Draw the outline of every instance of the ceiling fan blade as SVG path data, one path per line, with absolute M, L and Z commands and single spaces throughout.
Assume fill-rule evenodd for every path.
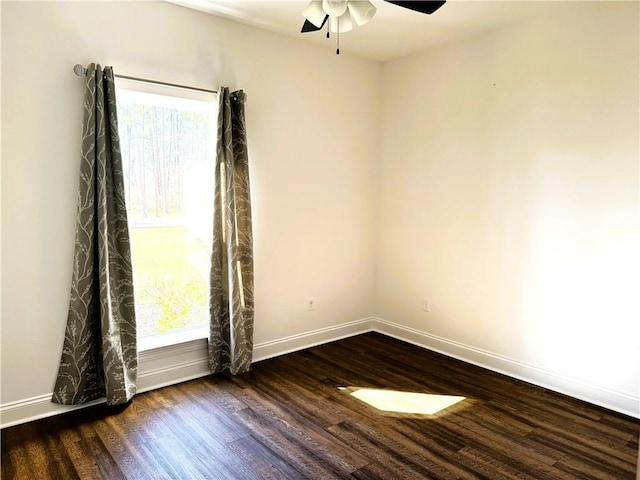
M 427 1 L 395 0 L 383 0 L 395 5 L 422 13 L 427 14 L 431 14 L 433 13 L 446 3 L 446 1 Z
M 327 14 L 319 28 L 316 26 L 308 20 L 305 20 L 305 21 L 301 30 L 301 33 L 305 33 L 317 31 L 323 28 L 329 17 Z

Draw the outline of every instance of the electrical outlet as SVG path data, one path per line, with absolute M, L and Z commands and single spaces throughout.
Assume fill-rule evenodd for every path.
M 309 297 L 308 300 L 308 311 L 313 311 L 314 309 L 314 299 L 313 297 Z
M 424 297 L 423 300 L 423 311 L 428 312 L 432 311 L 431 310 L 432 304 L 431 299 Z

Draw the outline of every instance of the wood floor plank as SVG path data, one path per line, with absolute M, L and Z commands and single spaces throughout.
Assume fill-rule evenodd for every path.
M 348 419 L 348 414 L 335 407 L 334 403 L 326 398 L 328 394 L 322 386 L 310 389 L 298 384 L 293 380 L 301 373 L 285 365 L 278 365 L 278 372 L 269 371 L 254 373 L 253 384 L 263 392 L 284 402 L 291 407 L 299 414 L 311 420 L 320 427 L 325 428 Z
M 80 444 L 81 449 L 84 453 L 84 457 L 92 460 L 99 473 L 91 473 L 97 478 L 101 478 L 107 480 L 124 480 L 126 477 L 115 461 L 113 457 L 99 437 L 97 435 L 91 437 L 87 441 Z
M 95 428 L 97 434 L 109 451 L 120 469 L 128 479 L 137 480 L 152 480 L 157 472 L 145 465 L 136 448 L 136 443 L 131 442 L 128 436 L 122 434 L 119 430 L 112 428 L 113 424 L 113 417 L 107 417 L 104 422 L 95 422 Z
M 65 443 L 65 448 L 74 467 L 75 471 L 80 479 L 95 479 L 99 480 L 104 478 L 96 462 L 96 458 L 85 449 L 83 443 L 79 441 L 74 441 Z M 38 477 L 24 477 L 20 475 L 15 477 L 17 479 L 36 478 Z
M 246 403 L 251 403 L 251 410 L 257 414 L 264 422 L 268 422 L 273 432 L 289 440 L 295 444 L 304 445 L 305 449 L 313 450 L 314 456 L 320 457 L 325 465 L 340 475 L 344 472 L 349 473 L 367 463 L 367 459 L 348 445 L 331 436 L 327 431 L 311 423 L 304 422 L 303 418 L 296 412 L 288 408 L 284 408 L 273 402 L 273 398 L 262 393 L 258 394 L 246 389 L 243 395 Z
M 516 432 L 512 432 L 502 429 L 487 422 L 478 423 L 477 418 L 467 418 L 460 416 L 448 420 L 447 425 L 453 435 L 464 435 L 466 445 L 472 447 L 477 451 L 484 451 L 488 449 L 505 462 L 509 461 L 509 457 L 516 457 L 519 463 L 527 465 L 530 470 L 540 470 L 546 465 L 552 465 L 558 460 L 557 456 L 550 455 L 546 452 L 536 449 L 537 445 Z M 480 418 L 484 418 L 479 411 Z
M 35 478 L 35 475 L 31 468 L 25 446 L 20 445 L 16 445 L 8 447 L 3 440 L 2 446 L 3 450 L 2 461 L 2 468 L 0 469 L 2 473 L 2 478 L 28 479 Z M 7 459 L 10 466 L 5 470 L 4 466 Z M 6 454 L 4 453 L 5 449 L 8 450 Z
M 394 443 L 388 438 L 383 441 L 376 435 L 368 435 L 372 430 L 361 429 L 359 425 L 349 422 L 343 422 L 335 426 L 330 427 L 329 431 L 337 438 L 350 445 L 371 459 L 380 464 L 390 466 L 398 478 L 428 478 L 429 472 L 429 467 L 424 465 L 423 462 L 417 462 L 400 446 Z M 433 476 L 437 473 L 432 471 Z
M 171 435 L 156 439 L 140 444 L 139 447 L 147 460 L 153 464 L 154 469 L 164 473 L 162 478 L 179 479 L 194 479 L 209 478 L 219 480 L 224 480 L 224 477 L 217 475 L 218 470 L 209 470 L 210 458 L 205 458 L 198 452 L 191 451 L 188 444 L 186 447 L 176 436 Z
M 167 416 L 165 420 L 174 433 L 171 438 L 182 451 L 187 452 L 186 456 L 190 458 L 189 463 L 196 465 L 198 469 L 204 469 L 205 473 L 209 471 L 211 464 L 211 458 L 215 459 L 216 472 L 208 474 L 212 478 L 231 478 L 235 471 L 239 477 L 246 468 L 231 452 L 226 443 L 217 436 L 212 434 L 211 424 L 204 418 L 193 417 L 180 411 L 177 415 Z
M 72 480 L 79 478 L 72 460 L 69 455 L 64 444 L 58 435 L 46 432 L 42 435 L 40 441 L 44 442 L 49 461 L 48 468 L 52 479 L 62 478 Z
M 269 449 L 251 436 L 248 436 L 232 442 L 229 445 L 230 451 L 241 461 L 254 467 L 257 478 L 268 480 L 275 480 L 303 478 L 303 475 L 278 455 Z
M 444 480 L 635 480 L 640 421 L 378 334 L 368 333 L 256 363 L 250 373 L 235 377 L 211 376 L 138 395 L 125 409 L 96 406 L 2 430 L 2 480 L 61 479 L 101 480 L 137 479 L 310 480 L 340 479 L 383 480 L 427 479 Z M 432 415 L 378 410 L 351 395 L 354 386 L 466 397 L 462 402 Z
M 571 474 L 583 480 L 635 480 L 635 475 L 627 471 L 608 467 L 588 459 L 567 458 L 558 462 L 555 466 L 557 469 Z
M 310 479 L 319 478 L 332 480 L 348 478 L 346 473 L 330 464 L 326 464 L 323 458 L 309 446 L 279 433 L 279 429 L 271 422 L 276 422 L 255 413 L 251 407 L 236 413 L 242 420 L 253 429 L 252 435 L 256 440 L 276 454 L 300 473 L 301 477 Z

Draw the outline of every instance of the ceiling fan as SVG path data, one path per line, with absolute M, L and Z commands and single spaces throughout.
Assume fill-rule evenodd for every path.
M 376 7 L 368 0 L 312 0 L 302 13 L 305 19 L 300 33 L 306 33 L 321 30 L 327 23 L 327 39 L 331 33 L 337 33 L 338 37 L 336 53 L 339 54 L 339 34 L 352 30 L 356 26 L 363 26 L 375 15 Z M 421 13 L 430 15 L 440 8 L 447 0 L 434 1 L 390 0 L 383 0 L 389 3 Z

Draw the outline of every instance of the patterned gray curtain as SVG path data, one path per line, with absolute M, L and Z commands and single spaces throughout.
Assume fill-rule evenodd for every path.
M 117 122 L 114 77 L 111 67 L 102 68 L 92 63 L 88 68 L 85 84 L 82 149 L 71 295 L 63 349 L 52 401 L 56 403 L 74 405 L 105 397 L 110 405 L 125 404 L 136 392 L 137 372 L 137 347 L 131 260 L 122 166 Z
M 253 274 L 253 249 L 249 173 L 244 109 L 245 95 L 241 90 L 230 94 L 228 88 L 220 87 L 219 95 L 218 132 L 215 175 L 214 226 L 211 271 L 209 357 L 209 365 L 212 373 L 227 372 L 235 375 L 247 372 L 250 368 L 253 350 L 253 319 L 254 315 Z

